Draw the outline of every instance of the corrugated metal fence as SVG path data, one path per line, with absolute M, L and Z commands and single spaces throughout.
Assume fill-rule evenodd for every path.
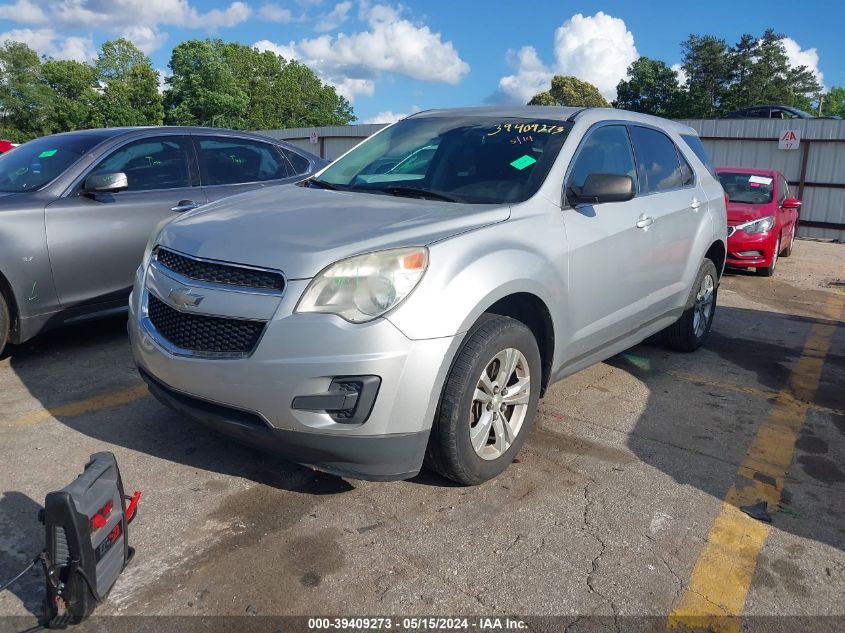
M 736 166 L 775 169 L 783 173 L 797 197 L 802 200 L 800 236 L 833 239 L 845 242 L 845 120 L 807 119 L 803 120 L 727 119 L 683 120 L 698 132 L 716 166 Z M 789 129 L 801 134 L 798 149 L 778 149 L 778 139 Z
M 803 236 L 845 241 L 845 120 L 706 119 L 683 121 L 698 131 L 716 166 L 737 166 L 776 169 L 784 174 L 796 194 L 803 202 L 799 234 Z M 384 124 L 355 125 L 263 131 L 266 135 L 288 141 L 330 160 L 334 160 L 356 144 L 382 128 Z M 787 130 L 798 131 L 801 140 L 797 150 L 778 149 L 778 139 Z M 316 133 L 316 143 L 312 143 L 312 133 Z

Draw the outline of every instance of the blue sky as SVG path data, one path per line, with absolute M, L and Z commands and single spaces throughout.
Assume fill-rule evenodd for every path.
M 41 53 L 58 58 L 91 59 L 103 40 L 125 35 L 150 54 L 155 66 L 166 74 L 171 48 L 183 39 L 217 37 L 273 50 L 306 63 L 352 101 L 360 121 L 385 120 L 419 109 L 499 102 L 519 103 L 547 84 L 552 73 L 572 74 L 595 83 L 609 99 L 629 63 L 641 55 L 658 58 L 672 65 L 680 61 L 679 43 L 690 33 L 715 34 L 733 43 L 744 33 L 759 34 L 769 26 L 788 36 L 788 51 L 795 64 L 807 64 L 819 73 L 826 87 L 845 85 L 844 2 L 742 2 L 714 0 L 708 3 L 592 1 L 574 3 L 534 0 L 530 2 L 438 0 L 393 2 L 366 0 L 25 0 L 0 0 L 0 39 L 24 40 Z

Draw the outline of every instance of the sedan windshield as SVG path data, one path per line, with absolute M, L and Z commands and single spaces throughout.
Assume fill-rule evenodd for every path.
M 423 116 L 403 120 L 369 139 L 327 168 L 314 184 L 328 188 L 469 203 L 511 203 L 524 201 L 536 193 L 551 168 L 572 125 L 562 121 L 481 116 L 427 117 Z
M 773 190 L 773 178 L 769 176 L 756 175 L 744 173 L 720 172 L 718 176 L 721 183 L 731 202 L 751 204 L 765 204 L 772 202 Z
M 37 139 L 24 144 L 0 156 L 0 191 L 8 193 L 22 193 L 36 190 L 52 181 L 78 160 L 93 147 L 105 139 L 107 135 L 86 133 L 78 135 L 62 136 L 50 136 Z

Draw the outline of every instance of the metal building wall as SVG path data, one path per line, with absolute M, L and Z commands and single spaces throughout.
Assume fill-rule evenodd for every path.
M 800 236 L 845 241 L 845 120 L 810 119 L 806 120 L 728 119 L 707 119 L 682 121 L 698 131 L 716 166 L 736 166 L 777 169 L 785 175 L 794 194 L 802 199 Z M 777 140 L 786 129 L 800 131 L 801 143 L 797 150 L 779 150 Z
M 329 160 L 334 160 L 366 138 L 383 128 L 386 124 L 357 124 L 359 125 L 314 127 L 308 128 L 295 128 L 280 130 L 267 130 L 258 132 L 276 139 L 284 140 Z M 318 142 L 314 144 L 310 142 L 311 132 L 316 132 Z

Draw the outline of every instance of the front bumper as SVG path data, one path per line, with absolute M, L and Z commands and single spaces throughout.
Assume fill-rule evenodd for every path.
M 410 478 L 420 470 L 440 391 L 460 336 L 411 341 L 386 319 L 355 325 L 329 314 L 292 314 L 307 280 L 290 280 L 283 296 L 274 300 L 272 315 L 255 350 L 246 358 L 208 358 L 180 355 L 158 343 L 142 323 L 144 291 L 155 291 L 160 301 L 169 281 L 152 268 L 147 275 L 139 272 L 130 305 L 129 333 L 136 364 L 155 395 L 167 405 L 233 437 L 288 459 L 336 474 L 365 479 L 385 480 Z M 381 380 L 371 412 L 364 422 L 355 424 L 340 422 L 328 412 L 293 409 L 293 399 L 329 391 L 334 378 L 340 376 L 378 376 Z M 202 306 L 239 306 L 239 293 L 222 291 L 226 296 L 204 288 L 205 300 Z M 251 304 L 256 298 L 245 296 L 242 305 Z
M 726 266 L 738 268 L 766 267 L 770 266 L 773 259 L 778 232 L 774 229 L 765 233 L 749 234 L 741 230 L 737 230 L 728 237 Z

